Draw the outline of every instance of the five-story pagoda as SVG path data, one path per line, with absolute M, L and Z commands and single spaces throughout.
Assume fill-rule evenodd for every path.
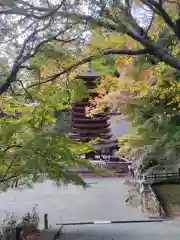
M 95 152 L 101 155 L 104 154 L 113 155 L 113 150 L 117 148 L 117 141 L 112 140 L 112 136 L 110 127 L 109 118 L 108 114 L 104 113 L 98 114 L 92 117 L 87 116 L 86 111 L 86 107 L 90 106 L 89 98 L 86 98 L 78 102 L 75 102 L 72 107 L 72 126 L 71 137 L 78 141 L 84 142 L 88 142 L 95 139 L 100 139 L 99 143 L 94 145 Z M 96 82 L 101 76 L 93 70 L 89 64 L 88 71 L 76 77 L 82 80 L 89 92 L 89 97 L 94 97 L 98 94 L 93 91 L 96 86 Z M 94 158 L 96 153 L 93 153 L 85 157 L 89 157 Z

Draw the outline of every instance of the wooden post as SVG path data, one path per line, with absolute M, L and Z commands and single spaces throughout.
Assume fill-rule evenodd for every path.
M 145 186 L 144 197 L 144 203 L 146 211 L 148 208 L 148 196 L 149 192 L 148 191 L 147 186 Z
M 44 214 L 44 229 L 47 230 L 48 228 L 48 214 L 46 214 L 48 213 Z
M 17 227 L 16 228 L 16 240 L 22 240 L 21 235 L 22 229 L 23 228 L 19 226 Z
M 179 179 L 180 177 L 180 169 L 179 167 L 178 171 Z
M 162 204 L 158 203 L 159 212 L 159 216 L 163 215 L 162 214 L 161 209 L 161 205 Z

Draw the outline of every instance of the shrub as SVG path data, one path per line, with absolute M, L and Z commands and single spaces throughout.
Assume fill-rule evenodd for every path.
M 31 233 L 37 230 L 38 229 L 39 221 L 39 217 L 37 212 L 35 208 L 33 208 L 31 213 L 27 212 L 22 218 L 18 218 L 14 213 L 10 215 L 7 212 L 6 217 L 1 223 L 0 228 L 0 240 L 16 240 L 16 228 L 18 227 L 22 227 L 22 231 L 21 233 L 24 238 L 25 238 Z

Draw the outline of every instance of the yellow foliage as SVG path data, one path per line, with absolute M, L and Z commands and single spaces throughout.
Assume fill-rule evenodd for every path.
M 126 44 L 126 39 L 124 37 L 117 33 L 113 33 L 109 34 L 104 32 L 104 30 L 100 29 L 94 34 L 92 39 L 91 40 L 91 45 L 98 49 L 104 49 L 113 48 L 118 49 Z
M 139 43 L 138 42 L 128 38 L 127 37 L 126 46 L 128 49 L 134 49 L 132 50 L 138 49 L 139 45 Z
M 154 67 L 149 67 L 151 68 L 147 68 L 143 69 L 140 75 L 140 81 L 142 81 L 150 84 L 154 82 L 155 78 L 155 72 Z

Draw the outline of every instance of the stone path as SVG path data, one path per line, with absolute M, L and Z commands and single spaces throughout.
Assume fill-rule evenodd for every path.
M 59 194 L 59 204 L 62 208 L 57 209 L 57 216 L 49 212 L 49 220 L 52 224 L 51 220 L 58 222 L 80 221 L 111 220 L 144 220 L 148 218 L 142 214 L 140 207 L 133 207 L 125 203 L 129 187 L 123 183 L 123 179 L 118 178 L 104 179 L 94 179 L 90 178 L 89 182 L 96 182 L 96 184 L 89 184 L 92 186 L 87 189 L 77 188 L 70 189 L 71 187 Z M 166 222 L 162 223 L 137 223 L 115 224 L 88 225 L 80 226 L 64 226 L 61 232 L 60 240 L 139 240 L 173 240 L 179 240 L 180 232 L 180 227 L 172 222 Z M 42 232 L 40 240 L 53 240 L 53 236 L 58 230 L 57 226 L 54 224 L 47 234 Z M 52 204 L 51 207 L 55 210 L 53 206 Z
M 140 208 L 134 208 L 131 206 L 125 204 L 127 194 L 129 187 L 124 184 L 124 178 L 107 178 L 95 179 L 89 178 L 91 179 L 86 179 L 90 184 L 91 187 L 85 190 L 81 188 L 76 191 L 69 191 L 61 196 L 60 203 L 65 204 L 64 207 L 62 206 L 61 216 L 57 222 L 69 222 L 101 220 L 103 221 L 108 220 L 137 220 L 146 219 L 141 212 Z M 58 229 L 53 225 L 53 229 L 46 233 L 42 233 L 41 239 L 48 240 L 55 233 Z M 64 227 L 62 232 L 66 231 L 61 237 L 62 239 L 67 233 L 68 229 L 76 229 L 76 227 Z M 88 229 L 92 229 L 96 225 L 91 225 L 93 226 L 88 226 Z M 102 228 L 102 225 L 97 225 L 101 228 Z M 105 228 L 110 226 L 104 225 Z M 74 238 L 75 240 L 80 238 Z M 79 229 L 82 227 L 77 227 Z M 49 217 L 52 219 L 52 216 Z
M 57 232 L 59 230 L 56 228 L 54 229 L 50 229 L 47 231 L 42 231 L 40 236 L 39 239 L 36 240 L 55 240 L 53 238 Z M 32 239 L 35 240 L 37 239 Z
M 144 223 L 142 224 L 124 224 L 104 225 L 98 226 L 96 225 L 90 226 L 68 227 L 64 228 L 60 239 L 63 240 L 146 240 L 161 240 L 179 240 L 180 232 L 180 228 L 172 224 L 164 223 Z

